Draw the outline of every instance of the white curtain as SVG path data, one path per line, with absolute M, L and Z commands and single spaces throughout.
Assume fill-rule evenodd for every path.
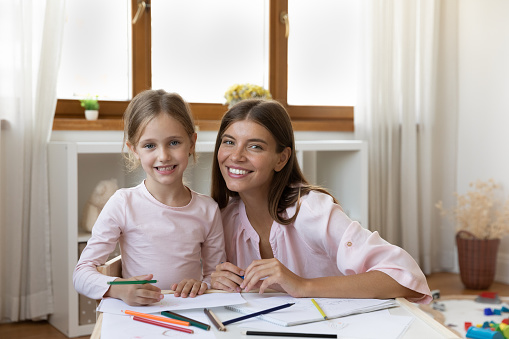
M 379 231 L 384 238 L 408 251 L 418 262 L 425 273 L 452 267 L 452 260 L 443 250 L 454 246 L 452 229 L 448 229 L 434 206 L 435 202 L 455 192 L 457 116 L 456 102 L 455 69 L 457 6 L 456 1 L 428 0 L 363 0 L 362 7 L 361 65 L 359 95 L 355 113 L 355 124 L 356 138 L 368 141 L 369 173 L 369 211 L 370 229 Z
M 56 85 L 63 31 L 65 0 L 26 0 L 20 1 L 0 0 L 0 22 L 1 28 L 0 51 L 0 116 L 5 120 L 2 126 L 0 186 L 1 190 L 0 247 L 0 318 L 1 322 L 44 319 L 53 311 L 53 301 L 51 277 L 49 207 L 46 145 L 50 135 L 56 103 Z

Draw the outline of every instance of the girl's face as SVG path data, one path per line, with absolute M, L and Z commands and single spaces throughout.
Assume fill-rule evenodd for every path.
M 181 123 L 167 114 L 160 114 L 148 123 L 140 136 L 138 143 L 135 145 L 128 145 L 140 162 L 147 175 L 146 186 L 151 193 L 166 189 L 179 189 L 183 187 L 183 174 L 188 164 L 189 156 L 194 150 L 197 135 L 194 133 L 190 138 Z
M 245 195 L 266 197 L 268 195 L 271 182 L 274 175 L 274 171 L 280 171 L 285 165 L 288 160 L 291 151 L 289 147 L 280 153 L 276 153 L 276 142 L 273 136 L 265 127 L 251 120 L 242 120 L 231 124 L 224 132 L 218 152 L 218 161 L 221 172 L 229 190 L 240 193 L 241 198 Z

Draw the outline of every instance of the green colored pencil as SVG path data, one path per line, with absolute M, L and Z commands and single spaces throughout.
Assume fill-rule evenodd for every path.
M 133 284 L 140 284 L 155 283 L 158 281 L 156 280 L 136 280 L 132 281 L 111 281 L 107 283 L 110 285 L 116 285 Z
M 210 330 L 210 325 L 206 324 L 190 318 L 188 318 L 179 314 L 169 311 L 162 311 L 161 314 L 170 318 L 189 322 L 191 326 L 193 326 L 204 329 L 205 330 Z

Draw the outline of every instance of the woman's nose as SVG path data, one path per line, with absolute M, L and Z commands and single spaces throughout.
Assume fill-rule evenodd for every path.
M 239 161 L 243 160 L 244 158 L 244 149 L 241 147 L 236 147 L 232 152 L 231 156 L 232 160 Z

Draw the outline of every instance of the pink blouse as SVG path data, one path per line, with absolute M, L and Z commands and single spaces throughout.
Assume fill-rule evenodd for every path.
M 178 283 L 183 279 L 192 278 L 205 281 L 210 285 L 210 276 L 216 265 L 225 260 L 223 231 L 219 209 L 213 198 L 191 191 L 191 200 L 188 205 L 181 207 L 170 207 L 156 200 L 142 183 L 136 187 L 118 190 L 109 200 L 101 212 L 93 228 L 91 237 L 82 253 L 73 275 L 74 286 L 78 293 L 94 299 L 100 299 L 108 289 L 107 282 L 116 279 L 100 274 L 95 268 L 104 263 L 119 241 L 122 258 L 122 273 L 124 278 L 152 273 L 157 281 L 155 285 L 162 289 L 170 289 L 173 283 Z
M 408 300 L 419 303 L 429 303 L 432 299 L 425 276 L 413 258 L 400 247 L 390 244 L 379 236 L 378 232 L 372 232 L 360 226 L 358 222 L 350 220 L 338 204 L 335 204 L 329 195 L 314 191 L 301 198 L 301 207 L 295 222 L 286 226 L 274 222 L 271 228 L 269 240 L 275 258 L 297 275 L 307 278 L 350 275 L 377 270 L 387 274 L 403 286 L 423 294 L 422 298 Z M 247 218 L 245 206 L 240 198 L 232 200 L 222 213 L 227 260 L 241 268 L 246 269 L 252 261 L 261 259 L 259 248 L 259 237 Z M 287 216 L 295 215 L 295 205 L 286 210 Z

